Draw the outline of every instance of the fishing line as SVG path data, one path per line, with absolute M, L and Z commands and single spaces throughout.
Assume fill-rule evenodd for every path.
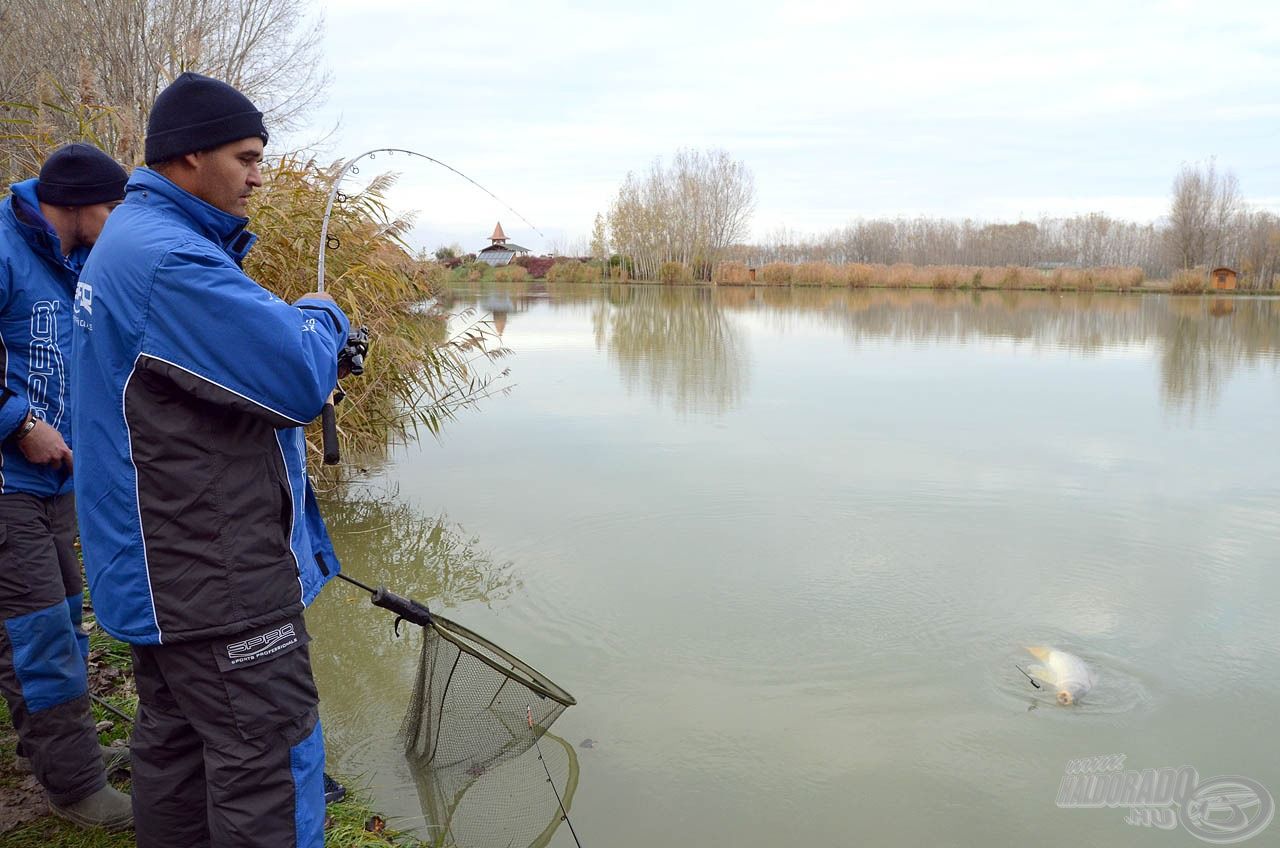
M 347 161 L 334 179 L 328 195 L 323 215 L 319 246 L 316 292 L 325 293 L 325 267 L 326 251 L 331 245 L 335 250 L 340 244 L 340 238 L 329 235 L 329 226 L 334 202 L 340 198 L 344 203 L 351 198 L 339 190 L 343 179 L 348 174 L 359 174 L 357 163 L 365 158 L 374 159 L 378 153 L 396 154 L 401 153 L 426 160 L 445 168 L 461 177 L 487 194 L 545 239 L 544 234 L 530 221 L 491 191 L 461 171 L 433 157 L 404 148 L 385 147 L 368 150 Z M 345 396 L 337 387 L 324 405 L 321 412 L 323 459 L 325 465 L 337 465 L 340 461 L 340 449 L 338 443 L 335 404 Z M 364 346 L 361 350 L 361 358 L 367 351 L 368 335 L 365 329 L 361 327 L 359 340 L 355 333 L 348 342 L 360 340 Z M 361 370 L 351 369 L 353 374 L 361 374 Z
M 542 237 L 546 237 L 535 225 L 491 191 L 461 171 L 433 157 L 409 149 L 384 147 L 370 150 L 355 157 L 347 162 L 334 180 L 327 201 L 322 221 L 319 255 L 317 283 L 317 291 L 321 292 L 325 291 L 325 252 L 330 243 L 328 231 L 333 204 L 339 193 L 339 187 L 343 178 L 349 173 L 358 174 L 359 170 L 356 163 L 365 158 L 375 159 L 378 152 L 390 154 L 401 153 L 423 159 L 445 168 L 461 177 L 490 196 Z M 337 247 L 337 239 L 333 238 L 334 246 Z
M 1037 681 L 1029 674 L 1019 666 L 1015 663 L 1015 667 L 1030 681 L 1034 688 L 1038 690 L 1042 688 L 1039 682 Z
M 547 777 L 547 782 L 551 785 L 560 809 L 563 821 L 567 824 L 576 846 L 582 847 L 574 829 L 557 788 L 556 787 L 540 749 L 537 735 L 534 731 L 534 727 L 531 706 L 527 706 L 527 714 L 528 724 L 538 755 L 539 761 L 543 764 Z

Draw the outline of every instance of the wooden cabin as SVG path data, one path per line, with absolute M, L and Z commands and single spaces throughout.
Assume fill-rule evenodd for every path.
M 1237 289 L 1238 272 L 1228 267 L 1220 267 L 1212 270 L 1210 274 L 1210 288 L 1217 290 L 1233 290 Z

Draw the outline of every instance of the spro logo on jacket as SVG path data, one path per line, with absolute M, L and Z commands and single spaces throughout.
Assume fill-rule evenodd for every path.
M 73 304 L 73 321 L 81 328 L 90 332 L 93 328 L 92 324 L 93 302 L 93 286 L 82 280 L 77 282 Z
M 9 196 L 0 199 L 0 412 L 0 437 L 13 432 L 29 414 L 58 429 L 66 442 L 74 449 L 71 430 L 74 397 L 71 391 L 70 357 L 74 322 L 69 320 L 77 279 L 88 250 L 80 247 L 65 257 L 47 221 L 42 218 L 34 179 L 12 185 Z M 26 493 L 42 498 L 71 492 L 72 483 L 68 470 L 30 462 L 16 443 L 9 439 L 0 445 L 0 493 Z
M 55 301 L 42 300 L 33 304 L 30 324 L 29 367 L 27 391 L 32 414 L 57 428 L 63 418 L 66 385 L 64 357 L 58 343 L 58 312 L 60 304 Z

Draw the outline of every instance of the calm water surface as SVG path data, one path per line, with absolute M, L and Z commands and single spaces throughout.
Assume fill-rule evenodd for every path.
M 1203 845 L 1187 831 L 1132 827 L 1123 809 L 1061 809 L 1054 804 L 1069 758 L 1124 753 L 1129 768 L 1194 765 L 1201 775 L 1247 775 L 1280 796 L 1280 458 L 1280 300 L 1137 296 L 614 288 L 512 288 L 459 294 L 458 304 L 493 314 L 509 348 L 512 391 L 450 425 L 444 437 L 403 448 L 348 492 L 323 504 L 348 573 L 416 595 L 537 666 L 578 697 L 541 746 L 559 788 L 570 790 L 570 817 L 584 846 L 723 845 Z M 486 777 L 460 798 L 430 800 L 429 781 L 407 770 L 394 738 L 417 665 L 418 634 L 395 639 L 388 618 L 347 585 L 332 586 L 309 617 L 332 770 L 363 776 L 393 823 L 457 845 L 573 845 L 566 827 L 549 833 L 556 806 L 536 757 Z M 1090 662 L 1100 683 L 1080 707 L 1061 708 L 1014 669 L 1035 643 L 1068 648 Z M 1280 844 L 1280 822 L 1247 844 Z

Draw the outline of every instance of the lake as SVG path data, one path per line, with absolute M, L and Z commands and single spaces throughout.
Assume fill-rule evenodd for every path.
M 583 846 L 957 845 L 1178 846 L 1205 844 L 1192 831 L 1242 834 L 1266 812 L 1267 794 L 1191 806 L 1192 827 L 1157 815 L 1143 827 L 1127 807 L 1081 808 L 1059 794 L 1072 759 L 1125 754 L 1124 770 L 1194 767 L 1207 792 L 1214 776 L 1243 776 L 1280 795 L 1280 457 L 1280 299 L 1134 295 L 628 286 L 528 286 L 457 292 L 455 305 L 492 317 L 511 351 L 509 390 L 392 457 L 322 503 L 347 573 L 415 597 L 527 660 L 577 697 L 538 748 L 447 798 L 433 798 L 429 779 L 408 769 L 395 739 L 415 677 L 420 641 L 348 584 L 330 585 L 309 617 L 331 771 L 361 778 L 391 823 L 446 845 L 574 845 L 542 768 L 547 764 Z M 1090 664 L 1098 684 L 1077 706 L 1062 707 L 1020 673 L 1034 644 L 1069 650 Z M 1276 844 L 1280 823 L 1244 844 Z

